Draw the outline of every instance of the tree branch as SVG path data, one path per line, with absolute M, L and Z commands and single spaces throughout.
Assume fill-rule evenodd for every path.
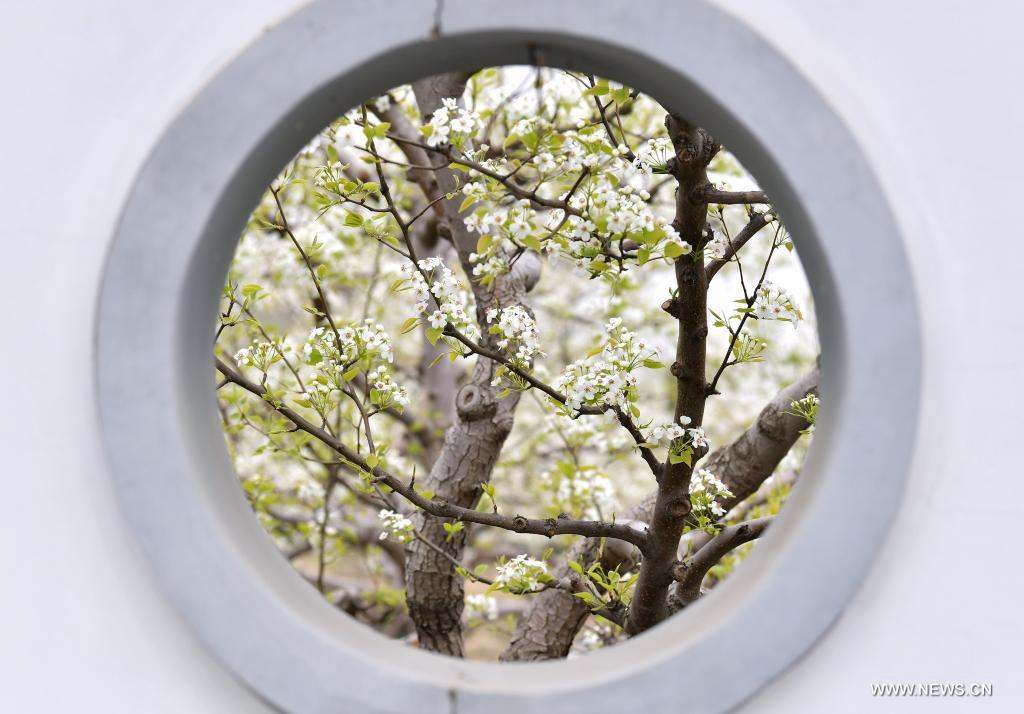
M 737 547 L 761 536 L 773 521 L 773 517 L 764 517 L 725 527 L 706 544 L 688 559 L 676 566 L 673 576 L 677 581 L 670 603 L 670 611 L 674 612 L 685 607 L 698 599 L 701 594 L 701 585 L 708 571 L 726 554 Z
M 708 184 L 694 191 L 691 196 L 691 200 L 708 204 L 768 204 L 772 202 L 763 191 L 739 191 L 735 192 L 720 190 Z
M 642 562 L 627 621 L 627 633 L 639 633 L 661 622 L 668 616 L 667 597 L 672 580 L 669 570 L 675 559 L 682 530 L 692 509 L 688 488 L 694 463 L 700 454 L 694 454 L 691 462 L 665 463 L 659 480 L 655 507 L 648 534 L 648 549 Z M 674 315 L 677 319 L 676 361 L 671 368 L 677 384 L 673 422 L 685 417 L 694 428 L 702 425 L 706 401 L 707 280 L 703 262 L 688 255 L 677 258 L 674 263 L 676 290 Z M 677 178 L 676 213 L 673 225 L 682 237 L 698 252 L 704 247 L 707 212 L 707 204 L 689 199 L 697 188 L 708 183 L 707 166 L 721 147 L 713 136 L 703 128 L 693 125 L 677 114 L 670 112 L 666 117 L 666 127 L 675 152 L 668 169 Z
M 226 379 L 256 396 L 268 401 L 275 410 L 301 430 L 318 439 L 360 470 L 372 475 L 375 481 L 383 484 L 422 510 L 437 517 L 481 524 L 515 532 L 542 535 L 549 538 L 559 535 L 580 535 L 588 537 L 608 537 L 631 543 L 642 550 L 646 543 L 645 534 L 629 525 L 588 520 L 528 518 L 520 515 L 508 516 L 490 512 L 481 512 L 456 505 L 440 499 L 427 498 L 403 481 L 380 467 L 370 467 L 362 456 L 323 429 L 310 422 L 285 404 L 271 402 L 264 388 L 245 377 L 218 358 L 215 365 Z
M 731 240 L 726 252 L 721 258 L 710 260 L 705 266 L 705 271 L 709 282 L 739 251 L 743 246 L 769 223 L 764 213 L 755 213 L 744 228 Z

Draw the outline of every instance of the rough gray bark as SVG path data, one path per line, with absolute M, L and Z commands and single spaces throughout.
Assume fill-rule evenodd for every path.
M 731 444 L 715 451 L 707 459 L 706 464 L 736 495 L 723 505 L 728 511 L 750 495 L 775 471 L 778 464 L 797 440 L 807 425 L 801 418 L 788 414 L 791 402 L 818 391 L 819 371 L 816 367 L 798 380 L 781 390 L 762 410 L 752 425 Z M 519 621 L 511 642 L 501 656 L 502 661 L 531 661 L 560 658 L 567 655 L 574 639 L 589 614 L 588 608 L 579 599 L 564 591 L 550 590 L 537 595 Z M 592 562 L 598 555 L 598 542 L 592 538 L 578 541 L 570 550 L 566 561 L 582 558 L 584 562 Z M 657 494 L 655 490 L 627 514 L 629 518 L 649 523 Z M 556 578 L 566 577 L 571 571 L 565 563 L 554 573 Z M 711 540 L 702 538 L 695 546 L 701 546 Z
M 472 375 L 455 396 L 456 413 L 435 463 L 423 485 L 434 492 L 436 497 L 471 509 L 480 498 L 482 484 L 489 480 L 506 438 L 511 430 L 519 395 L 516 391 L 500 401 L 496 396 L 499 389 L 491 386 L 496 364 L 478 356 Z M 406 574 L 406 599 L 422 648 L 454 656 L 463 655 L 462 617 L 464 584 L 462 577 L 456 574 L 452 560 L 461 560 L 465 542 L 465 531 L 448 541 L 442 520 L 420 511 L 412 519 L 421 535 L 446 553 L 448 557 L 418 540 L 409 544 Z M 521 305 L 529 309 L 527 294 L 539 279 L 540 261 L 535 255 L 523 255 L 511 272 L 498 278 L 491 289 L 472 283 L 478 323 L 486 329 L 485 313 L 493 306 Z M 413 88 L 423 117 L 429 117 L 445 97 L 460 97 L 465 86 L 466 75 L 448 74 L 417 82 Z M 469 256 L 475 249 L 476 238 L 467 231 L 459 213 L 457 200 L 440 200 L 442 233 L 449 235 L 466 275 L 473 274 Z M 440 195 L 456 190 L 456 176 L 444 167 L 433 172 Z M 483 328 L 482 344 L 494 350 L 494 338 Z

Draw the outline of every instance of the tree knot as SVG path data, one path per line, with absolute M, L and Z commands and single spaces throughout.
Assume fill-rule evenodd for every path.
M 495 414 L 497 407 L 497 402 L 489 389 L 479 387 L 472 382 L 461 387 L 456 396 L 456 410 L 461 419 L 468 422 L 491 417 Z
M 686 498 L 682 498 L 673 503 L 670 509 L 671 514 L 676 518 L 680 518 L 684 517 L 690 513 L 692 509 L 692 505 L 688 497 Z

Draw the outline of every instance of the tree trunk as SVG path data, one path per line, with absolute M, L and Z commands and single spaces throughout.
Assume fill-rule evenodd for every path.
M 436 497 L 467 508 L 474 507 L 481 495 L 481 485 L 488 482 L 512 425 L 520 394 L 514 391 L 502 400 L 496 398 L 501 388 L 491 386 L 496 364 L 479 356 L 470 379 L 454 396 L 456 409 L 453 422 L 446 432 L 440 453 L 424 484 Z M 464 606 L 464 582 L 455 571 L 453 560 L 461 560 L 465 543 L 465 532 L 457 533 L 449 542 L 442 520 L 421 512 L 412 517 L 416 530 L 450 557 L 417 540 L 409 544 L 406 573 L 406 599 L 422 648 L 454 656 L 463 655 L 462 613 Z M 540 262 L 536 255 L 526 254 L 519 259 L 512 271 L 496 279 L 492 290 L 473 282 L 472 288 L 484 346 L 496 349 L 494 336 L 488 334 L 485 316 L 490 307 L 520 305 L 528 309 L 527 294 L 539 280 Z M 450 74 L 419 81 L 413 87 L 423 117 L 429 117 L 445 97 L 461 97 L 467 79 L 466 75 Z M 441 201 L 443 232 L 448 231 L 465 274 L 473 275 L 469 254 L 475 251 L 476 240 L 466 229 L 458 210 L 458 199 Z M 439 192 L 446 193 L 456 190 L 456 177 L 452 171 L 442 168 L 434 172 Z
M 659 481 L 657 498 L 648 534 L 648 545 L 638 578 L 627 621 L 627 629 L 632 635 L 659 623 L 668 616 L 667 595 L 673 581 L 670 569 L 675 560 L 680 537 L 691 506 L 688 488 L 692 471 L 691 465 L 681 462 L 676 464 L 666 463 Z M 677 391 L 674 418 L 687 417 L 692 428 L 702 425 L 706 397 L 707 279 L 704 263 L 688 255 L 676 258 L 675 267 L 677 293 L 669 310 L 678 320 L 677 354 L 671 370 L 676 379 Z M 706 168 L 720 147 L 706 130 L 690 124 L 673 112 L 666 117 L 666 126 L 676 154 L 670 168 L 677 181 L 676 214 L 673 224 L 684 240 L 698 252 L 705 243 L 707 204 L 697 197 L 708 184 Z M 701 454 L 695 453 L 692 458 L 695 463 Z

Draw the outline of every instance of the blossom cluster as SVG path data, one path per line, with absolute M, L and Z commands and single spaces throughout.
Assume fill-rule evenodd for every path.
M 817 414 L 820 404 L 820 398 L 814 394 L 810 394 L 800 399 L 791 402 L 791 408 L 795 414 L 803 418 L 809 423 L 813 425 L 816 420 Z
M 678 423 L 668 423 L 654 426 L 646 437 L 646 445 L 650 447 L 667 447 L 669 455 L 669 462 L 673 464 L 682 463 L 691 464 L 693 453 L 698 450 L 705 449 L 710 445 L 703 427 L 684 428 L 692 421 L 688 416 L 680 415 Z
M 547 566 L 545 562 L 531 558 L 525 554 L 521 554 L 497 566 L 496 586 L 507 591 L 520 594 L 539 590 L 544 583 L 549 579 Z
M 557 379 L 554 386 L 566 396 L 565 406 L 574 417 L 585 406 L 603 408 L 617 408 L 627 413 L 637 397 L 637 378 L 635 371 L 642 365 L 652 366 L 652 362 L 658 355 L 657 349 L 625 327 L 620 318 L 613 318 L 605 324 L 604 344 L 597 353 L 569 364 Z
M 341 326 L 336 330 L 322 326 L 314 328 L 310 333 L 303 347 L 303 352 L 309 364 L 322 366 L 328 373 L 332 370 L 337 373 L 346 372 L 361 358 L 376 359 L 386 362 L 393 362 L 393 352 L 390 338 L 382 325 L 366 318 L 362 323 Z
M 616 255 L 621 255 L 625 238 L 640 246 L 636 256 L 641 264 L 658 257 L 675 258 L 692 253 L 692 246 L 681 238 L 678 232 L 664 217 L 656 215 L 649 206 L 650 193 L 643 189 L 637 189 L 628 184 L 616 186 L 603 177 L 593 182 L 588 192 L 575 195 L 569 199 L 568 205 L 579 212 L 568 217 L 565 228 L 559 236 L 562 249 L 578 269 L 591 274 L 607 271 Z M 613 246 L 617 246 L 617 252 L 612 251 Z
M 718 479 L 710 470 L 702 468 L 694 472 L 690 480 L 689 491 L 693 514 L 703 526 L 710 525 L 711 521 L 725 515 L 725 509 L 715 500 L 720 497 L 729 498 L 734 495 L 723 482 Z
M 791 402 L 791 409 L 790 413 L 803 419 L 808 423 L 808 427 L 801 432 L 804 434 L 813 434 L 820 404 L 820 400 L 818 396 L 814 394 L 809 394 L 803 398 Z
M 642 264 L 657 257 L 673 259 L 692 253 L 693 247 L 683 239 L 667 219 L 652 211 L 650 192 L 593 168 L 608 156 L 604 136 L 591 137 L 570 131 L 564 138 L 552 143 L 550 151 L 540 151 L 532 160 L 540 176 L 540 193 L 556 172 L 588 169 L 591 173 L 571 194 L 567 191 L 551 198 L 566 202 L 568 213 L 560 207 L 549 211 L 545 221 L 539 221 L 535 210 L 527 199 L 520 199 L 507 208 L 498 204 L 508 195 L 498 181 L 470 170 L 470 180 L 463 185 L 463 207 L 486 201 L 493 205 L 478 207 L 465 218 L 467 230 L 481 234 L 480 248 L 471 257 L 475 276 L 483 278 L 507 272 L 505 242 L 543 252 L 561 251 L 580 270 L 589 275 L 604 273 L 618 266 L 623 258 L 636 256 Z M 512 130 L 512 136 L 530 135 L 542 121 L 538 119 L 523 119 Z M 482 160 L 483 166 L 498 174 L 507 174 L 510 169 L 497 160 Z M 622 145 L 611 152 L 616 157 L 627 153 Z M 654 144 L 660 148 L 666 139 Z
M 705 244 L 703 249 L 703 253 L 706 258 L 717 260 L 724 258 L 728 252 L 728 244 L 724 236 L 719 232 L 712 229 L 713 235 Z
M 541 479 L 552 488 L 559 508 L 568 512 L 577 517 L 601 520 L 615 512 L 617 504 L 615 488 L 610 478 L 603 472 L 592 466 L 581 466 L 567 462 L 560 462 L 555 472 L 547 471 L 542 474 Z
M 465 608 L 464 613 L 467 619 L 471 623 L 476 623 L 493 621 L 497 619 L 498 615 L 497 603 L 494 597 L 483 594 L 470 594 L 465 596 Z
M 409 405 L 409 399 L 404 388 L 396 383 L 389 369 L 383 365 L 378 365 L 366 375 L 370 388 L 370 399 L 372 403 L 381 408 L 387 408 L 392 406 L 405 407 Z
M 424 127 L 428 145 L 435 146 L 445 143 L 450 143 L 458 147 L 462 146 L 466 139 L 475 135 L 481 126 L 481 119 L 478 113 L 458 106 L 457 100 L 453 98 L 444 98 L 442 106 L 434 112 L 428 125 Z
M 380 540 L 385 540 L 391 538 L 399 543 L 408 543 L 412 541 L 414 537 L 414 527 L 412 521 L 404 516 L 388 509 L 381 509 L 378 514 L 383 529 L 379 537 Z
M 279 341 L 270 342 L 258 341 L 237 351 L 234 357 L 235 361 L 241 365 L 253 367 L 266 374 L 272 364 L 282 360 L 282 354 L 290 350 L 290 346 Z
M 685 438 L 691 431 L 694 437 L 699 435 L 703 439 L 703 429 L 699 427 L 689 430 L 685 428 L 692 420 L 686 415 L 680 415 L 678 424 L 673 422 L 659 425 L 652 428 L 646 439 L 649 444 L 653 446 L 661 446 L 670 447 L 676 440 Z
M 634 167 L 641 175 L 649 175 L 653 173 L 665 173 L 669 160 L 674 157 L 674 148 L 671 141 L 668 137 L 655 137 L 646 141 L 635 153 Z
M 441 329 L 450 324 L 471 339 L 479 339 L 480 333 L 475 321 L 471 319 L 467 311 L 468 295 L 452 272 L 439 257 L 430 257 L 419 260 L 417 264 L 419 271 L 412 265 L 404 266 L 402 270 L 411 281 L 415 295 L 417 311 L 426 318 L 432 328 Z M 431 311 L 430 300 L 432 299 L 437 308 Z M 424 273 L 430 277 L 429 283 L 424 277 Z
M 540 354 L 538 328 L 532 315 L 521 305 L 514 305 L 507 308 L 493 308 L 486 313 L 487 320 L 491 325 L 488 330 L 498 338 L 497 347 L 504 352 L 517 367 L 527 369 L 536 355 Z
M 771 320 L 788 321 L 796 328 L 799 321 L 803 319 L 802 313 L 796 306 L 791 297 L 785 289 L 776 285 L 766 279 L 757 290 L 751 313 L 760 320 Z
M 526 245 L 542 249 L 539 239 L 533 236 L 537 214 L 528 200 L 523 199 L 507 207 L 491 206 L 479 208 L 464 219 L 467 231 L 481 234 L 477 252 L 469 254 L 470 262 L 474 264 L 473 275 L 479 278 L 503 274 L 509 270 L 506 247 L 510 241 L 513 248 Z M 480 182 L 469 182 L 462 188 L 468 199 L 478 200 L 487 195 L 487 189 Z M 548 250 L 556 248 L 555 244 L 549 243 Z
M 305 399 L 297 401 L 301 405 L 311 407 L 326 420 L 327 416 L 338 403 L 336 398 L 337 386 L 327 383 L 326 379 L 321 377 L 308 381 L 305 385 Z

